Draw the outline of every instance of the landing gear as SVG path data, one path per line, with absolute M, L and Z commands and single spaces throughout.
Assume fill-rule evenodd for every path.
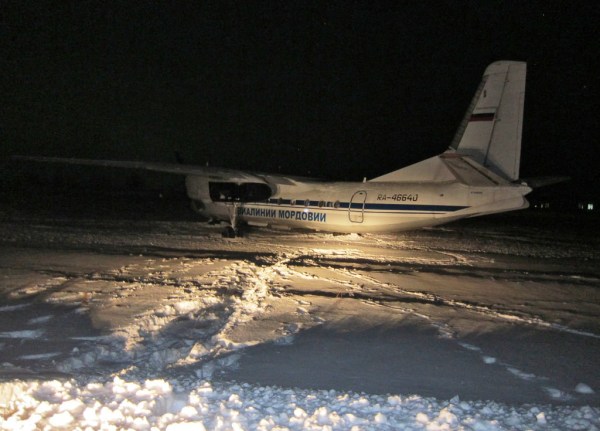
M 223 230 L 222 235 L 224 238 L 231 238 L 242 237 L 243 233 L 241 229 L 237 228 L 233 228 L 232 226 L 228 226 Z
M 240 203 L 234 202 L 230 209 L 229 213 L 230 221 L 230 226 L 227 226 L 222 233 L 223 238 L 231 238 L 242 237 L 242 231 L 237 225 L 237 220 L 238 210 Z

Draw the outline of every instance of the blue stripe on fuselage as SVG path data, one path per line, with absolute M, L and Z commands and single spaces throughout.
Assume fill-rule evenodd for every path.
M 364 203 L 364 211 L 383 212 L 405 211 L 429 213 L 438 212 L 453 212 L 468 208 L 468 206 L 452 205 L 438 205 L 416 204 L 398 204 L 376 203 Z M 363 207 L 363 203 L 358 203 L 340 202 L 338 208 L 328 207 L 325 206 L 321 207 L 318 206 L 319 201 L 310 201 L 310 206 L 305 206 L 303 201 L 297 200 L 298 204 L 290 206 L 291 200 L 287 199 L 283 199 L 280 205 L 278 199 L 269 199 L 267 206 L 284 207 L 289 207 L 293 209 L 308 208 L 317 208 L 323 210 L 348 210 L 350 207 L 354 210 L 360 211 Z M 262 203 L 256 203 L 258 206 Z
M 434 205 L 406 204 L 386 204 L 368 203 L 364 205 L 366 210 L 373 210 L 396 211 L 424 211 L 447 212 L 451 212 L 461 210 L 467 208 L 467 206 Z

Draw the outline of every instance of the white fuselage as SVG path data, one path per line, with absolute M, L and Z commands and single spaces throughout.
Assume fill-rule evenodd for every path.
M 214 219 L 229 221 L 234 213 L 238 221 L 257 226 L 299 228 L 321 231 L 349 233 L 386 232 L 399 231 L 440 224 L 462 218 L 526 208 L 529 204 L 523 196 L 531 190 L 527 186 L 510 184 L 500 187 L 470 186 L 457 182 L 440 183 L 378 182 L 307 182 L 290 185 L 279 185 L 273 195 L 265 201 L 248 203 L 214 202 L 208 196 L 205 179 L 190 176 L 186 182 L 189 198 L 202 202 L 203 214 Z

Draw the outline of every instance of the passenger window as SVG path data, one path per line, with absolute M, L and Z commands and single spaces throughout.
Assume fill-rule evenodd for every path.
M 307 208 L 310 204 L 310 200 L 306 199 L 304 203 Z
M 340 201 L 336 201 L 334 204 L 334 208 L 338 209 L 339 207 L 340 209 Z
M 323 201 L 319 201 L 318 205 L 321 209 L 321 207 L 325 206 L 325 202 Z

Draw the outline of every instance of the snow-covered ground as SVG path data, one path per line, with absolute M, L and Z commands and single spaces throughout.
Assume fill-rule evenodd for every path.
M 517 223 L 522 218 L 473 221 L 394 235 L 336 235 L 255 230 L 242 239 L 221 239 L 219 228 L 186 221 L 125 220 L 5 216 L 0 223 L 0 429 L 258 429 L 265 430 L 472 429 L 600 429 L 600 250 L 598 236 L 555 224 L 556 219 L 538 223 Z

